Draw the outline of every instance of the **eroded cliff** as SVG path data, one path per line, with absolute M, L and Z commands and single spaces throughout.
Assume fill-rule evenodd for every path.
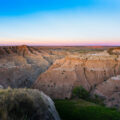
M 71 96 L 72 89 L 77 86 L 82 86 L 87 90 L 91 92 L 91 94 L 96 94 L 105 98 L 105 103 L 109 106 L 115 106 L 120 102 L 118 101 L 120 89 L 119 84 L 119 78 L 117 81 L 112 79 L 115 77 L 115 78 L 119 76 L 120 74 L 120 58 L 119 54 L 108 52 L 106 48 L 102 50 L 102 47 L 99 48 L 75 47 L 32 47 L 23 45 L 23 46 L 4 47 L 0 47 L 0 85 L 2 85 L 6 89 L 9 85 L 13 88 L 30 87 L 44 91 L 45 93 L 53 98 L 61 99 L 70 98 Z M 119 48 L 114 49 L 113 48 L 109 50 L 111 51 L 115 51 L 117 49 L 117 53 L 118 53 Z
M 110 55 L 106 52 L 100 52 L 102 53 L 95 54 L 77 55 L 78 56 L 72 55 L 68 56 L 62 59 L 58 60 L 45 72 L 41 74 L 35 83 L 33 87 L 44 91 L 45 93 L 49 95 L 53 98 L 61 99 L 70 98 L 71 96 L 72 89 L 76 86 L 82 86 L 87 90 L 91 92 L 91 94 L 96 94 L 100 96 L 104 94 L 105 92 L 104 97 L 107 98 L 106 101 L 113 95 L 117 93 L 116 92 L 113 88 L 114 88 L 118 90 L 117 92 L 120 90 L 119 79 L 118 82 L 109 80 L 111 77 L 116 76 L 120 74 L 120 59 L 118 55 Z M 110 93 L 111 93 L 110 97 L 108 97 L 106 96 Z M 109 82 L 109 84 L 106 83 Z
M 67 52 L 63 52 L 63 53 L 58 51 L 58 52 L 54 50 L 45 49 L 37 47 L 33 47 L 22 45 L 24 46 L 3 47 L 0 47 L 0 84 L 4 86 L 5 88 L 9 86 L 13 87 L 11 88 L 26 87 L 31 87 L 31 86 L 40 74 L 48 69 L 53 63 L 56 59 L 59 59 L 63 57 L 67 54 L 68 54 Z

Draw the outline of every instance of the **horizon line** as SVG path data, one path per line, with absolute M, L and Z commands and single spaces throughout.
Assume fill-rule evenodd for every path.
M 0 44 L 0 47 L 15 46 L 30 46 L 43 47 L 62 47 L 60 46 L 65 47 L 89 47 L 96 46 L 101 47 L 99 46 L 108 47 L 120 47 L 120 45 L 115 45 L 107 44 L 109 45 L 103 44 L 98 44 L 100 45 L 96 44 L 95 46 L 95 44 L 81 45 L 61 45 L 63 44 L 59 45 L 39 45 L 41 44 L 37 45 L 25 44 L 13 44 L 15 45 L 11 44 Z

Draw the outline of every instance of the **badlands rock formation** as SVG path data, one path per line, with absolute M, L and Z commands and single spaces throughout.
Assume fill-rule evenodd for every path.
M 120 55 L 120 47 L 115 47 L 117 48 L 110 48 L 108 51 L 108 53 L 113 54 Z
M 108 80 L 111 79 L 112 78 L 113 80 L 113 76 L 116 76 L 120 74 L 120 60 L 119 56 L 115 55 L 110 55 L 106 52 L 103 52 L 95 54 L 78 55 L 80 56 L 71 55 L 56 61 L 47 71 L 41 74 L 37 80 L 34 85 L 34 89 L 35 88 L 42 90 L 47 94 L 53 98 L 61 99 L 70 98 L 72 89 L 76 86 L 82 86 L 87 90 L 94 94 L 100 95 L 104 93 L 106 99 L 108 94 L 108 99 L 110 98 L 109 95 L 110 93 L 110 96 L 114 94 L 115 93 L 116 95 L 116 91 L 114 91 L 114 88 L 118 90 L 117 92 L 119 92 L 120 90 L 120 84 L 118 84 L 120 82 L 119 80 L 114 81 Z M 108 85 L 107 80 L 109 83 Z M 118 85 L 116 86 L 115 86 L 116 84 Z
M 119 84 L 119 80 L 115 81 L 113 80 L 114 76 L 115 78 L 119 76 L 120 74 L 120 58 L 119 54 L 114 53 L 117 51 L 117 53 L 119 52 L 119 48 L 113 48 L 109 51 L 106 50 L 109 48 L 95 47 L 40 47 L 33 47 L 22 45 L 24 46 L 4 47 L 0 47 L 0 85 L 2 85 L 4 89 L 5 88 L 9 86 L 13 88 L 30 87 L 44 91 L 45 93 L 53 98 L 61 99 L 70 98 L 72 89 L 76 86 L 82 86 L 87 90 L 91 92 L 91 94 L 96 94 L 105 98 L 105 103 L 109 106 L 116 106 L 116 103 L 118 103 L 119 94 L 120 90 Z M 111 51 L 112 50 L 112 55 L 110 51 Z M 115 99 L 116 100 L 111 100 L 111 99 Z
M 120 106 L 120 75 L 118 75 L 113 77 L 112 77 L 98 85 L 95 89 L 94 92 L 94 94 L 96 94 L 104 98 L 105 98 L 105 104 L 109 107 L 115 107 L 119 108 Z
M 14 88 L 23 87 L 30 87 L 37 78 L 41 73 L 48 69 L 48 68 L 55 60 L 63 57 L 67 54 L 69 53 L 65 52 L 61 52 L 49 49 L 47 49 L 36 47 L 23 46 L 25 45 L 21 46 L 7 47 L 0 47 L 0 83 L 3 87 L 7 88 L 6 87 L 10 86 Z

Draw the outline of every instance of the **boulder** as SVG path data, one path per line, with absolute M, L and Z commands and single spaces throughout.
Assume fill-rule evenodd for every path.
M 37 90 L 27 89 L 13 89 L 9 88 L 7 89 L 1 89 L 0 92 L 0 120 L 60 120 L 59 116 L 57 112 L 53 102 L 50 98 L 51 97 L 46 96 L 44 93 Z

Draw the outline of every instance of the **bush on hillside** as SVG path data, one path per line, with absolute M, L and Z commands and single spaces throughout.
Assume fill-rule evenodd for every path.
M 89 92 L 81 86 L 77 86 L 79 87 L 75 87 L 72 91 L 72 98 L 78 98 L 86 100 L 97 104 L 105 106 L 104 105 L 104 99 L 100 97 L 97 95 L 95 95 L 91 96 L 90 93 L 91 92 Z
M 87 100 L 91 97 L 90 96 L 89 92 L 82 87 L 83 86 L 79 86 L 74 88 L 73 87 L 72 94 L 72 98 L 79 98 Z

